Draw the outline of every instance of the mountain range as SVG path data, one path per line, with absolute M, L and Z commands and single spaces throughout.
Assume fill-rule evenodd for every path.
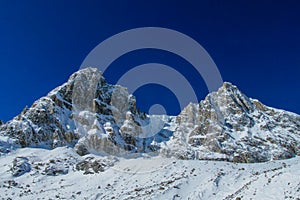
M 76 173 L 83 172 L 76 178 L 86 175 L 102 173 L 113 173 L 114 166 L 123 172 L 127 172 L 126 179 L 130 177 L 130 170 L 140 173 L 146 173 L 154 169 L 157 179 L 153 178 L 154 182 L 165 176 L 169 178 L 165 184 L 154 183 L 153 188 L 139 185 L 139 188 L 130 182 L 128 188 L 124 189 L 125 180 L 116 188 L 117 192 L 110 194 L 105 193 L 106 189 L 114 189 L 113 183 L 108 183 L 105 189 L 100 186 L 99 192 L 93 196 L 92 189 L 88 186 L 87 199 L 110 199 L 123 191 L 121 199 L 132 198 L 144 199 L 163 198 L 166 194 L 169 199 L 187 199 L 183 191 L 193 192 L 191 199 L 230 199 L 239 198 L 240 194 L 249 192 L 247 188 L 253 181 L 262 180 L 261 175 L 280 171 L 283 175 L 287 170 L 287 165 L 280 160 L 291 159 L 290 169 L 299 165 L 300 145 L 300 116 L 290 112 L 266 106 L 258 100 L 249 98 L 231 83 L 225 82 L 218 90 L 207 95 L 205 99 L 197 103 L 191 103 L 184 108 L 178 116 L 156 115 L 149 115 L 136 108 L 136 98 L 124 87 L 107 83 L 99 70 L 95 68 L 86 68 L 74 73 L 66 83 L 56 88 L 45 96 L 35 101 L 31 107 L 27 107 L 17 116 L 11 120 L 0 125 L 0 159 L 5 163 L 2 168 L 8 167 L 8 171 L 0 173 L 4 181 L 0 189 L 6 189 L 5 194 L 10 195 L 20 192 L 18 198 L 29 197 L 33 190 L 39 195 L 43 193 L 33 189 L 26 194 L 20 195 L 25 191 L 15 179 L 25 183 L 22 177 L 29 176 L 42 180 L 41 176 L 68 176 L 72 170 Z M 220 167 L 205 170 L 217 174 L 203 177 L 213 187 L 202 191 L 189 184 L 182 187 L 172 183 L 185 180 L 196 181 L 188 177 L 198 173 L 201 178 L 201 168 L 198 164 L 205 165 L 211 166 L 220 164 L 228 166 L 220 171 Z M 282 193 L 284 197 L 296 198 L 300 190 L 300 183 L 295 181 L 293 187 Z M 225 183 L 220 181 L 227 177 L 229 186 L 237 184 L 234 172 L 245 178 L 238 183 L 243 185 L 241 190 L 236 190 L 232 187 L 226 191 Z M 178 171 L 182 174 L 176 177 L 176 167 L 170 171 L 174 174 L 162 173 L 157 167 L 166 169 L 171 166 L 178 162 Z M 255 163 L 255 167 L 259 172 L 251 176 L 252 165 L 239 164 L 237 168 L 235 163 Z M 146 162 L 151 161 L 152 165 L 135 168 L 141 161 Z M 68 194 L 67 199 L 81 196 L 82 192 Z M 260 170 L 257 163 L 263 163 L 263 167 L 270 169 Z M 15 188 L 12 193 L 7 192 L 7 188 Z M 57 200 L 62 196 L 57 189 L 57 195 Z M 43 184 L 47 187 L 50 183 L 45 180 Z M 45 154 L 54 154 L 52 159 Z M 136 187 L 130 193 L 129 187 Z M 184 168 L 191 170 L 188 175 Z M 201 186 L 201 179 L 196 179 Z M 146 181 L 143 177 L 139 183 Z M 299 170 L 292 173 L 299 174 Z M 222 182 L 222 189 L 218 189 Z M 252 195 L 258 193 L 251 191 Z M 262 187 L 258 183 L 257 188 Z

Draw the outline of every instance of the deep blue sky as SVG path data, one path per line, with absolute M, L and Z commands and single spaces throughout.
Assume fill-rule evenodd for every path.
M 26 105 L 30 106 L 35 100 L 44 95 L 57 86 L 65 82 L 72 73 L 78 70 L 83 60 L 90 51 L 103 40 L 119 32 L 138 27 L 155 26 L 173 29 L 184 33 L 199 42 L 209 53 L 217 65 L 224 80 L 232 82 L 250 97 L 257 98 L 267 105 L 288 110 L 300 114 L 300 95 L 299 91 L 300 59 L 300 1 L 263 0 L 243 1 L 211 1 L 114 1 L 115 3 L 108 1 L 19 1 L 0 1 L 0 83 L 1 87 L 0 110 L 0 119 L 7 121 L 19 113 Z M 171 55 L 165 52 L 145 50 L 134 52 L 122 57 L 112 64 L 111 73 L 106 79 L 110 82 L 115 81 L 119 65 L 125 67 L 150 62 L 159 62 L 164 64 L 185 66 L 186 74 L 194 74 L 188 70 L 188 64 L 181 60 L 175 55 Z M 158 96 L 154 94 L 144 95 L 151 87 L 147 85 L 137 91 L 139 106 L 146 107 L 153 103 L 163 102 L 163 96 Z M 156 92 L 165 92 L 167 98 L 173 97 L 171 92 L 161 87 L 153 86 Z M 202 83 L 197 90 L 199 97 L 203 98 L 207 93 Z M 171 100 L 170 105 L 176 107 L 176 100 Z M 168 107 L 170 113 L 179 111 Z

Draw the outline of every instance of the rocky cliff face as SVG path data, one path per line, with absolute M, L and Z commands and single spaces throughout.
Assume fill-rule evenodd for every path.
M 30 146 L 53 148 L 60 146 L 76 146 L 80 154 L 84 154 L 90 151 L 106 151 L 110 152 L 109 148 L 113 145 L 120 146 L 121 149 L 126 149 L 127 146 L 133 146 L 126 143 L 126 137 L 121 137 L 119 129 L 126 120 L 126 112 L 132 113 L 133 123 L 137 123 L 135 119 L 145 118 L 145 114 L 136 112 L 134 96 L 128 94 L 127 89 L 120 86 L 115 86 L 107 84 L 100 71 L 90 68 L 88 68 L 75 73 L 69 78 L 68 82 L 58 87 L 52 91 L 46 96 L 38 100 L 29 108 L 26 107 L 18 116 L 0 127 L 1 136 L 7 136 L 14 139 L 14 146 L 19 146 L 23 147 Z
M 205 99 L 198 104 L 189 104 L 177 117 L 159 116 L 154 117 L 163 122 L 163 128 L 158 130 L 156 134 L 147 138 L 139 136 L 146 135 L 147 130 L 142 126 L 148 124 L 150 118 L 136 109 L 134 96 L 130 95 L 125 87 L 109 85 L 97 69 L 87 68 L 73 74 L 66 83 L 52 91 L 46 96 L 38 100 L 29 108 L 25 108 L 22 113 L 10 121 L 0 126 L 0 152 L 5 153 L 16 147 L 35 146 L 49 148 L 54 148 L 60 146 L 70 146 L 75 147 L 78 153 L 82 155 L 92 152 L 97 153 L 102 152 L 110 154 L 116 154 L 130 152 L 155 152 L 169 156 L 175 156 L 182 159 L 199 159 L 224 160 L 238 162 L 261 162 L 276 159 L 283 159 L 292 157 L 300 154 L 300 117 L 295 114 L 265 106 L 257 100 L 250 99 L 240 92 L 238 88 L 229 83 L 225 83 L 217 92 L 210 93 Z
M 229 83 L 226 83 L 216 92 L 210 94 L 202 101 L 198 104 L 190 104 L 176 117 L 177 127 L 172 140 L 166 142 L 167 146 L 173 152 L 181 157 L 187 158 L 221 160 L 225 160 L 237 162 L 261 162 L 275 159 L 280 159 L 289 158 L 300 154 L 300 117 L 292 113 L 268 107 L 257 100 L 250 99 L 240 92 L 237 87 Z M 189 147 L 187 151 L 176 151 L 178 145 L 178 141 L 185 144 Z

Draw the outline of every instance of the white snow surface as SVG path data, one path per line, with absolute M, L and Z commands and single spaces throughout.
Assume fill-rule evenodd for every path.
M 300 157 L 296 157 L 286 160 L 271 161 L 263 163 L 247 164 L 241 164 L 219 161 L 181 160 L 156 156 L 153 157 L 141 154 L 134 158 L 127 159 L 123 158 L 116 159 L 112 157 L 105 157 L 115 162 L 113 166 L 109 167 L 103 172 L 91 174 L 85 174 L 81 171 L 76 170 L 75 164 L 90 156 L 95 158 L 104 159 L 103 157 L 93 155 L 79 156 L 72 148 L 60 147 L 52 150 L 48 150 L 37 148 L 22 148 L 0 157 L 0 197 L 3 199 L 164 199 L 235 199 L 239 197 L 242 199 L 256 199 L 260 200 L 277 199 L 299 199 L 300 193 Z M 15 157 L 27 157 L 31 166 L 31 171 L 24 174 L 18 177 L 13 177 L 10 168 Z M 68 171 L 66 174 L 50 175 L 43 174 L 43 169 L 50 163 L 57 167 L 62 164 Z

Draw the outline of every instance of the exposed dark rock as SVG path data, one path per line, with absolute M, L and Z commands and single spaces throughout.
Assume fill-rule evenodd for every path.
M 31 168 L 31 164 L 30 166 L 28 158 L 24 157 L 17 157 L 13 160 L 12 169 L 11 167 L 12 175 L 17 177 L 22 175 L 28 172 L 30 172 Z
M 107 159 L 109 160 L 101 159 L 97 159 L 93 157 L 86 157 L 85 159 L 77 164 L 76 165 L 76 170 L 80 171 L 84 171 L 84 174 L 90 174 L 104 172 L 107 167 L 110 167 L 114 165 L 114 162 L 118 161 L 115 159 Z

